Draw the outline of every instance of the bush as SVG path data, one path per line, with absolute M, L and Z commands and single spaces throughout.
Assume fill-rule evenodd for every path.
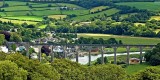
M 159 67 L 160 69 L 159 65 L 158 67 L 150 67 L 145 69 L 145 70 L 138 72 L 130 77 L 129 80 L 159 80 L 160 78 L 160 71 Z
M 98 65 L 96 66 L 92 66 L 90 69 L 90 79 L 93 80 L 123 80 L 125 78 L 126 74 L 126 73 L 123 68 L 119 67 L 121 66 L 113 65 Z
M 60 80 L 88 80 L 87 77 L 88 79 L 87 72 L 88 74 L 87 69 L 88 68 L 86 68 L 83 66 L 75 62 L 72 62 L 68 60 L 64 59 L 55 59 L 53 63 L 50 64 L 58 71 L 58 72 L 61 76 L 60 75 Z
M 10 61 L 0 61 L 0 70 L 1 68 L 0 73 L 0 79 L 3 80 L 27 80 L 27 71 L 23 69 L 18 67 L 17 64 L 14 63 Z

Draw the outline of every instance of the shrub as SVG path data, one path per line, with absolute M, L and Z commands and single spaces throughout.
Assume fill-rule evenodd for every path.
M 159 80 L 160 78 L 160 71 L 159 67 L 160 69 L 159 65 L 158 67 L 151 67 L 144 69 L 146 70 L 140 71 L 130 77 L 129 80 Z
M 92 66 L 90 69 L 90 79 L 93 80 L 123 80 L 125 78 L 126 74 L 126 73 L 123 68 L 119 67 L 121 66 L 113 65 L 98 65 L 96 66 Z
M 86 68 L 83 66 L 75 62 L 72 62 L 68 60 L 64 59 L 55 59 L 53 63 L 50 64 L 59 72 L 60 75 L 61 73 L 60 80 L 88 80 L 87 77 L 88 79 L 87 72 L 88 74 L 87 69 L 88 68 Z

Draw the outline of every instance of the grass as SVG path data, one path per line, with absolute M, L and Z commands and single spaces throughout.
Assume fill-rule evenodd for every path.
M 150 65 L 145 63 L 141 64 L 130 65 L 127 67 L 125 69 L 128 75 L 129 74 L 130 75 L 135 73 L 141 70 L 143 70 L 147 68 L 148 67 L 150 67 Z
M 160 20 L 160 16 L 153 16 L 149 19 L 152 20 Z
M 14 19 L 21 20 L 34 21 L 42 21 L 44 19 L 42 17 L 34 16 L 12 16 L 10 17 L 5 17 L 3 18 L 10 19 Z
M 0 18 L 1 21 L 4 22 L 9 22 L 9 21 L 13 23 L 22 24 L 22 23 L 33 24 L 37 24 L 38 22 L 29 21 L 25 21 L 15 20 L 6 19 Z
M 89 14 L 89 10 L 64 10 L 63 9 L 62 14 L 67 15 L 75 14 L 76 15 L 84 15 Z
M 103 14 L 107 14 L 107 16 L 113 15 L 114 14 L 118 12 L 119 12 L 119 10 L 114 8 L 108 10 L 106 10 L 98 13 L 85 15 L 83 16 L 78 16 L 72 19 L 75 20 L 83 20 L 81 21 L 86 20 L 87 20 L 91 18 L 92 17 L 98 16 Z
M 60 10 L 45 10 L 41 11 L 32 11 L 32 14 L 38 16 L 42 16 L 55 15 L 53 14 L 57 15 L 61 14 Z
M 10 11 L 14 12 L 19 11 L 26 11 L 33 10 L 27 6 L 13 6 L 9 7 L 1 8 L 4 9 L 6 11 Z
M 57 19 L 62 19 L 67 17 L 67 15 L 50 15 L 47 17 Z
M 80 33 L 79 32 L 78 37 L 83 37 L 87 38 L 92 37 L 96 39 L 103 38 L 105 40 L 106 40 L 110 38 L 115 38 L 117 40 L 122 40 L 123 44 L 155 44 L 160 43 L 160 38 L 153 38 L 139 37 L 124 36 L 113 35 L 103 34 L 94 34 L 84 33 Z
M 95 7 L 90 10 L 90 12 L 102 11 L 102 10 L 110 7 L 107 6 L 97 6 L 99 7 Z
M 74 8 L 85 9 L 77 5 L 66 3 L 57 3 L 58 6 L 63 6 L 61 7 L 65 6 L 70 8 Z
M 117 49 L 117 53 L 123 53 L 127 52 L 125 47 L 118 47 Z M 139 48 L 135 47 L 131 47 L 130 50 L 130 52 L 139 52 Z M 105 48 L 106 51 L 114 53 L 112 52 L 114 52 L 113 48 Z M 152 48 L 146 48 L 148 47 L 144 48 L 143 47 L 143 51 L 150 50 Z
M 43 26 L 39 26 L 38 28 L 43 29 L 48 25 L 41 25 Z
M 136 26 L 140 25 L 145 26 L 145 23 L 134 23 L 135 27 Z
M 160 2 L 124 2 L 120 3 L 115 3 L 118 5 L 125 5 L 138 8 L 139 9 L 146 9 L 152 11 L 160 11 Z

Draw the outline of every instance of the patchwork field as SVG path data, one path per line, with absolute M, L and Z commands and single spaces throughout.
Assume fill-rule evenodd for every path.
M 102 11 L 102 10 L 110 7 L 107 6 L 101 6 L 93 8 L 89 11 L 91 12 Z
M 138 37 L 123 36 L 111 35 L 106 34 L 108 35 L 104 34 L 91 34 L 87 33 L 89 34 L 85 33 L 80 33 L 79 32 L 78 37 L 83 37 L 87 38 L 92 37 L 96 39 L 103 38 L 105 40 L 109 39 L 110 38 L 115 38 L 117 40 L 122 40 L 123 44 L 155 44 L 160 43 L 160 38 L 152 38 Z
M 75 20 L 87 20 L 91 18 L 92 17 L 99 16 L 103 14 L 107 14 L 107 16 L 113 15 L 114 14 L 118 12 L 119 12 L 119 10 L 114 8 L 107 10 L 93 14 L 90 14 L 82 16 L 78 16 L 72 19 Z
M 50 15 L 47 17 L 57 19 L 62 19 L 67 17 L 67 15 Z
M 31 24 L 37 24 L 38 22 L 31 21 L 27 21 L 15 20 L 6 19 L 0 18 L 0 21 L 5 22 L 10 22 L 20 24 L 24 23 Z
M 124 5 L 134 7 L 141 9 L 146 9 L 152 11 L 160 11 L 160 2 L 124 2 L 120 3 L 115 3 L 118 5 Z
M 21 20 L 24 21 L 22 20 L 33 21 L 42 21 L 43 20 L 42 17 L 34 16 L 13 16 L 9 17 L 5 17 L 3 18 L 10 19 Z

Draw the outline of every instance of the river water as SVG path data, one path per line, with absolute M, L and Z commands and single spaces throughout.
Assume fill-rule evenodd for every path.
M 89 56 L 85 55 L 84 57 L 78 57 L 79 59 L 79 63 L 84 65 L 88 63 L 89 62 L 88 59 L 89 61 Z M 101 54 L 97 55 L 94 55 L 96 56 L 91 55 L 91 61 L 93 61 L 102 56 L 101 55 Z M 127 53 L 117 53 L 117 56 L 121 55 L 127 55 Z M 114 56 L 114 54 L 104 54 L 104 58 L 106 56 Z M 140 52 L 131 52 L 128 54 L 140 54 Z M 76 61 L 76 58 L 72 58 L 74 59 L 71 59 L 71 61 Z M 141 52 L 144 53 L 146 52 Z M 126 56 L 126 57 L 127 57 L 128 56 Z

